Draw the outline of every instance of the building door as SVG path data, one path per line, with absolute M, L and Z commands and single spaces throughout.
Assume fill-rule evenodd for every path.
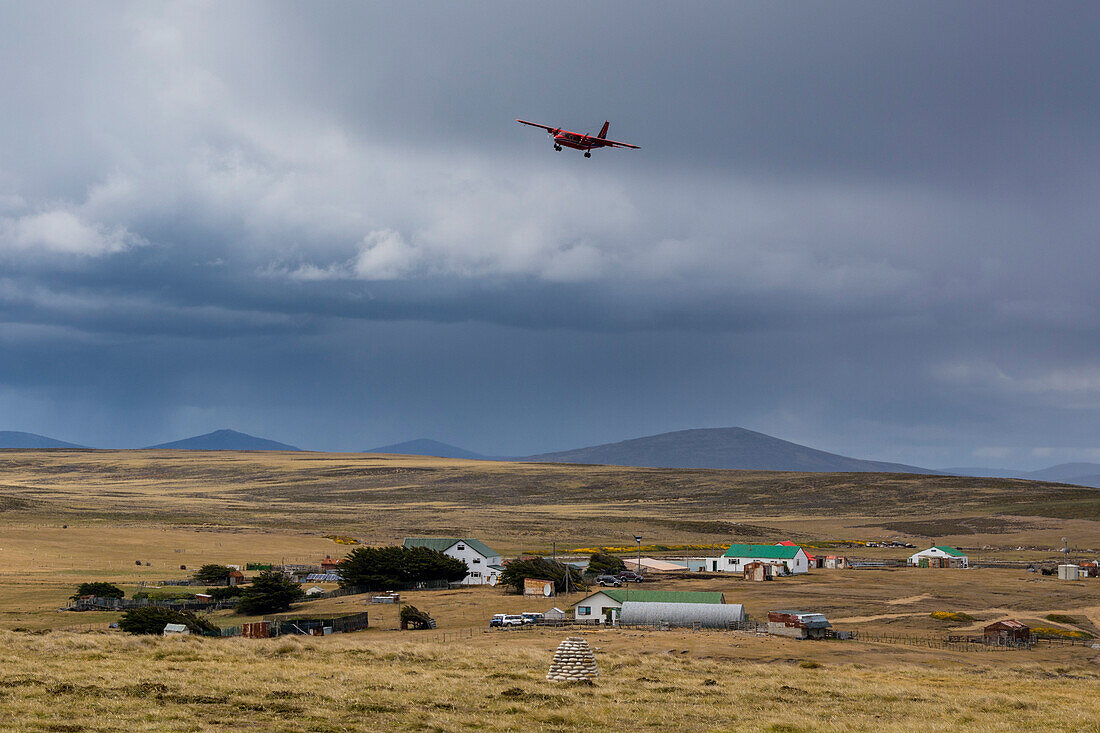
M 617 621 L 620 609 L 615 607 L 606 607 L 603 611 L 606 625 L 614 625 Z

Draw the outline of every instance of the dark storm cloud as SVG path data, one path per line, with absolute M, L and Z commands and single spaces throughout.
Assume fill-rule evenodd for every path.
M 1083 4 L 869 2 L 780 7 L 768 2 L 694 6 L 618 4 L 360 6 L 356 4 L 112 5 L 38 4 L 0 9 L 0 100 L 0 410 L 10 428 L 52 432 L 76 442 L 126 444 L 230 425 L 309 447 L 355 448 L 425 435 L 493 453 L 524 453 L 686 427 L 740 424 L 853 454 L 936 466 L 995 456 L 1019 463 L 1091 456 L 1099 448 L 1088 428 L 1100 413 L 1100 300 L 1096 290 L 1100 140 L 1096 8 Z M 518 116 L 589 131 L 612 119 L 611 136 L 643 145 L 639 151 L 598 151 L 592 160 L 552 151 L 542 133 L 512 123 Z

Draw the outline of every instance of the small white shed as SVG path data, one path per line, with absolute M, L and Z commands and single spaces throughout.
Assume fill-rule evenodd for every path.
M 182 635 L 189 635 L 190 631 L 185 624 L 173 623 L 167 623 L 164 628 L 162 634 L 163 636 Z

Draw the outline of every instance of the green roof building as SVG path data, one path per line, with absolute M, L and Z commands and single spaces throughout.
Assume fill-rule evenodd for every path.
M 502 555 L 478 540 L 471 538 L 412 537 L 403 539 L 403 547 L 424 547 L 438 551 L 465 562 L 470 572 L 460 584 L 464 585 L 495 585 L 502 570 Z
M 624 603 L 630 601 L 644 603 L 685 604 L 725 604 L 725 595 L 720 592 L 636 590 L 627 588 L 609 588 L 599 590 L 573 604 L 574 618 L 579 621 L 589 621 L 593 623 L 614 623 L 617 619 Z
M 721 558 L 710 559 L 711 566 L 709 570 L 743 573 L 746 565 L 753 563 L 763 563 L 775 566 L 777 574 L 801 574 L 809 571 L 809 558 L 803 549 L 796 545 L 744 544 L 732 544 Z

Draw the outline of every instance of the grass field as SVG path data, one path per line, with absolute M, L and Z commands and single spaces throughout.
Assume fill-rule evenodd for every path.
M 823 644 L 729 634 L 617 632 L 588 633 L 602 674 L 594 686 L 551 685 L 542 678 L 562 633 L 526 632 L 503 637 L 484 633 L 446 643 L 428 639 L 433 632 L 367 632 L 333 637 L 268 640 L 124 638 L 114 635 L 35 635 L 0 633 L 0 705 L 6 714 L 6 731 L 164 731 L 553 730 L 607 730 L 624 726 L 644 731 L 953 731 L 1100 731 L 1100 665 L 1082 666 L 1035 654 L 1025 658 L 1006 652 L 967 656 L 885 646 L 865 651 L 848 645 L 849 658 L 835 658 Z
M 64 631 L 79 624 L 104 629 L 118 614 L 58 611 L 81 580 L 110 580 L 131 593 L 145 583 L 186 576 L 202 563 L 311 562 L 349 551 L 324 535 L 349 535 L 368 543 L 389 543 L 408 535 L 476 536 L 507 554 L 626 544 L 637 531 L 652 545 L 700 545 L 792 539 L 863 557 L 901 557 L 912 551 L 843 545 L 883 539 L 957 544 L 981 558 L 1056 561 L 1063 535 L 1079 548 L 1100 548 L 1100 490 L 1020 481 L 880 474 L 800 474 L 478 462 L 398 456 L 147 451 L 0 451 L 0 716 L 5 730 L 427 730 L 606 729 L 626 721 L 635 729 L 804 731 L 887 730 L 1100 730 L 1100 651 L 1086 646 L 1044 647 L 1028 651 L 969 653 L 865 642 L 800 642 L 731 632 L 588 631 L 603 673 L 595 687 L 551 687 L 541 679 L 561 632 L 488 633 L 490 614 L 565 607 L 583 596 L 527 600 L 489 587 L 406 593 L 404 599 L 431 613 L 441 625 L 437 632 L 397 632 L 397 607 L 370 605 L 359 595 L 306 603 L 315 611 L 370 611 L 371 630 L 352 635 L 274 640 L 129 638 L 117 633 Z M 822 571 L 768 583 L 749 583 L 727 575 L 660 579 L 646 588 L 722 591 L 758 619 L 774 608 L 824 611 L 838 628 L 870 633 L 927 637 L 973 633 L 1002 617 L 1100 637 L 1100 581 L 1065 582 L 1016 569 Z M 222 626 L 246 620 L 224 610 L 213 617 Z

